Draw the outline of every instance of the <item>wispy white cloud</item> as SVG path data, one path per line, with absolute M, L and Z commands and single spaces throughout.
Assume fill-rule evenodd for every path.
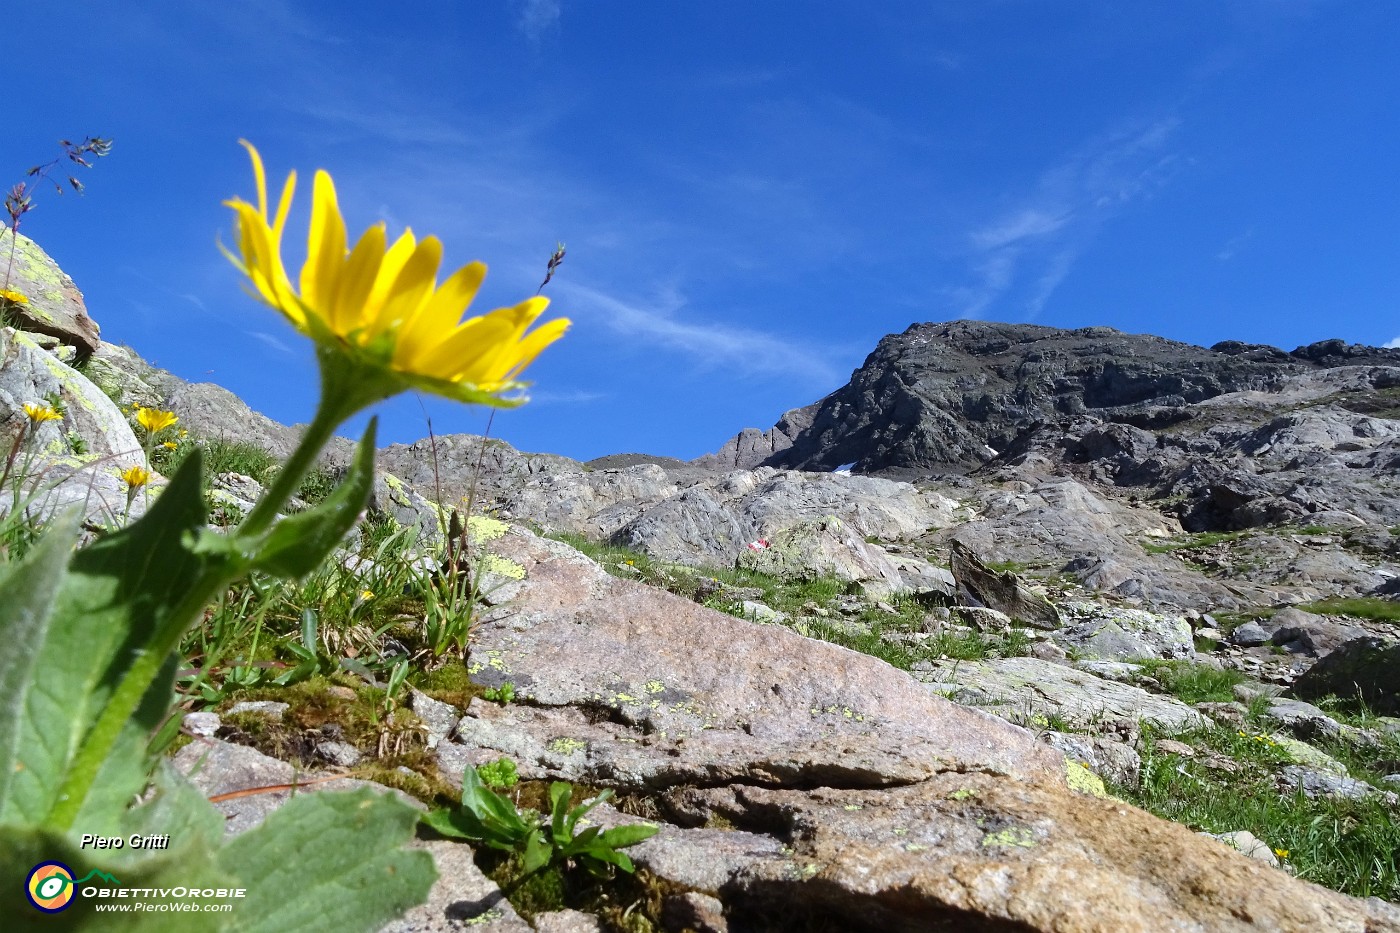
M 1383 344 L 1383 348 L 1400 349 L 1400 336 L 1398 336 Z
M 975 231 L 969 236 L 974 247 L 983 250 L 998 250 L 1022 240 L 1045 236 L 1062 228 L 1072 217 L 1068 214 L 1055 215 L 1037 207 L 1029 207 L 1012 216 L 1003 218 L 984 228 Z
M 608 393 L 584 390 L 547 390 L 527 392 L 532 406 L 547 405 L 581 405 L 603 400 L 612 396 Z
M 1035 282 L 1025 308 L 1032 317 L 1038 315 L 1055 290 L 1069 274 L 1074 263 L 1078 257 L 1078 251 L 1072 248 L 1068 248 L 1050 258 Z
M 701 368 L 726 370 L 757 376 L 797 377 L 814 385 L 826 387 L 838 381 L 839 372 L 822 352 L 803 345 L 800 341 L 752 329 L 682 320 L 676 315 L 685 305 L 684 299 L 674 290 L 665 291 L 655 300 L 646 304 L 623 300 L 593 288 L 577 284 L 567 284 L 559 289 L 567 301 L 572 315 L 579 319 L 594 318 L 615 332 L 649 347 L 665 348 L 687 357 Z
M 296 351 L 282 340 L 271 334 L 260 331 L 245 331 L 246 334 L 258 340 L 266 345 L 273 350 L 281 354 L 291 356 L 296 355 Z
M 560 0 L 524 0 L 520 5 L 518 25 L 522 32 L 532 41 L 537 41 L 548 31 L 557 27 L 561 17 L 561 7 Z
M 1131 202 L 1149 197 L 1169 181 L 1181 164 L 1178 155 L 1163 151 L 1180 122 L 1173 117 L 1152 122 L 1126 125 L 1089 140 L 1039 175 L 1033 193 L 968 233 L 968 267 L 975 284 L 944 289 L 944 296 L 962 316 L 975 317 L 1007 299 L 1015 299 L 1014 309 L 1032 316 L 1038 314 L 1063 282 L 1101 225 Z
M 1252 239 L 1255 234 L 1255 228 L 1251 227 L 1244 232 L 1229 239 L 1216 254 L 1216 260 L 1226 262 L 1233 258 L 1248 241 Z

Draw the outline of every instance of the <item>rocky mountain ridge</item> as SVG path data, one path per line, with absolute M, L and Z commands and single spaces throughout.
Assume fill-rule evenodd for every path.
M 1294 377 L 1321 369 L 1361 366 L 1390 370 L 1400 366 L 1400 350 L 1351 345 L 1333 338 L 1287 352 L 1269 346 L 1226 341 L 1206 349 L 1150 335 L 1130 335 L 1105 326 L 1066 330 L 1046 326 L 963 320 L 946 323 L 913 324 L 903 333 L 884 337 L 847 385 L 809 406 L 786 413 L 769 431 L 746 429 L 714 453 L 693 461 L 698 465 L 740 468 L 760 466 L 829 471 L 849 462 L 859 472 L 900 471 L 903 475 L 973 469 L 1024 443 L 1030 432 L 1061 429 L 1086 416 L 1145 429 L 1164 429 L 1199 417 L 1190 407 L 1228 393 L 1281 391 Z M 1395 374 L 1385 372 L 1370 384 L 1373 389 L 1396 388 Z

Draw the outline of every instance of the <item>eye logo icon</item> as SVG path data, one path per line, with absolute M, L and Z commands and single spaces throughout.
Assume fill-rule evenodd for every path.
M 63 863 L 51 861 L 36 865 L 28 875 L 26 892 L 31 903 L 42 912 L 56 913 L 66 909 L 74 898 L 75 888 L 73 876 L 70 868 Z
M 116 885 L 120 884 L 116 879 L 106 873 L 93 870 L 82 879 L 75 881 L 71 869 L 65 864 L 54 860 L 37 864 L 29 873 L 26 883 L 26 893 L 31 904 L 38 910 L 48 913 L 58 913 L 70 906 L 75 896 L 77 886 L 86 882 L 96 875 Z

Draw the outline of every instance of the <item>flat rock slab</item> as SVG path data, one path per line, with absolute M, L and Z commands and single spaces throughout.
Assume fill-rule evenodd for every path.
M 782 918 L 784 929 L 812 928 L 911 933 L 933 930 L 1006 930 L 1066 933 L 1214 933 L 1249 930 L 1279 933 L 1400 931 L 1380 907 L 1299 880 L 1190 831 L 1119 802 L 973 773 L 946 773 L 919 785 L 878 791 L 820 789 L 801 791 L 748 787 L 677 790 L 671 795 L 679 808 L 723 817 L 742 830 L 761 828 L 788 843 L 788 859 L 758 859 L 719 892 L 730 908 L 731 925 L 739 918 L 759 929 L 763 919 Z
M 469 674 L 487 687 L 512 682 L 522 707 L 568 707 L 571 721 L 561 735 L 557 722 L 519 711 L 510 722 L 474 703 L 458 732 L 472 730 L 471 718 L 531 736 L 543 744 L 567 740 L 581 756 L 577 778 L 621 786 L 655 786 L 686 781 L 764 780 L 788 786 L 881 786 L 918 781 L 945 770 L 981 770 L 1028 780 L 1065 781 L 1064 758 L 1020 728 L 937 697 L 904 672 L 880 660 L 780 628 L 746 622 L 645 585 L 611 577 L 569 546 L 514 529 L 489 545 L 497 556 L 524 570 L 524 581 L 497 592 L 474 633 Z M 580 729 L 590 719 L 607 734 Z
M 213 739 L 200 739 L 182 748 L 174 757 L 173 764 L 206 798 L 246 791 L 251 793 L 218 802 L 214 805 L 224 814 L 226 834 L 233 835 L 254 828 L 269 814 L 288 801 L 294 792 L 290 790 L 262 792 L 261 788 L 302 783 L 308 786 L 295 792 L 346 791 L 364 788 L 395 795 L 418 809 L 423 809 L 423 805 L 404 793 L 370 782 L 348 778 L 310 783 L 325 775 L 300 771 L 290 764 L 267 756 L 252 748 Z
M 934 691 L 957 702 L 987 710 L 1012 721 L 1042 724 L 1054 715 L 1080 729 L 1091 729 L 1097 722 L 1125 719 L 1148 723 L 1161 730 L 1174 733 L 1209 726 L 1210 720 L 1180 701 L 1036 658 L 1020 657 L 986 661 L 939 661 L 916 675 Z

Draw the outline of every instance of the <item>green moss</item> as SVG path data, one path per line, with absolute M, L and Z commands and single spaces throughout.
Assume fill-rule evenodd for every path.
M 458 663 L 450 663 L 431 671 L 417 671 L 409 674 L 407 682 L 432 698 L 449 704 L 460 710 L 466 710 L 473 698 L 484 694 L 487 688 L 472 682 L 466 666 Z

